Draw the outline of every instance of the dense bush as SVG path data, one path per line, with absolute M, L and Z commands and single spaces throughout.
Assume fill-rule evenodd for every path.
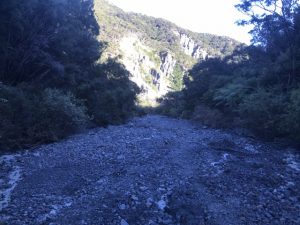
M 160 104 L 154 111 L 161 114 L 176 117 L 186 117 L 183 115 L 187 112 L 184 111 L 184 101 L 182 101 L 182 96 L 183 98 L 182 92 L 170 92 L 166 97 L 159 99 Z
M 287 133 L 291 135 L 294 139 L 299 140 L 300 140 L 300 88 L 296 89 L 291 92 L 290 100 L 290 103 L 286 109 L 286 113 L 283 115 L 282 126 L 283 130 Z
M 199 105 L 195 107 L 192 114 L 190 118 L 205 125 L 212 127 L 225 127 L 228 125 L 225 120 L 225 118 L 223 114 L 220 110 L 211 108 L 207 106 L 203 105 Z
M 0 85 L 0 95 L 3 100 L 0 103 L 0 128 L 1 126 L 0 133 L 0 143 L 1 149 L 11 147 L 19 147 L 24 143 L 23 139 L 27 139 L 23 135 L 24 126 L 25 121 L 24 121 L 27 117 L 25 113 L 30 113 L 31 111 L 29 104 L 29 101 L 22 90 L 17 88 Z
M 278 136 L 284 134 L 280 125 L 282 120 L 282 116 L 284 113 L 287 106 L 286 96 L 279 92 L 281 91 L 271 90 L 259 89 L 249 95 L 245 96 L 242 103 L 238 105 L 238 109 L 240 117 L 244 119 L 246 125 L 250 128 L 258 133 L 263 135 L 267 137 Z
M 14 148 L 19 148 L 26 145 L 28 147 L 34 144 L 55 141 L 86 127 L 89 120 L 89 118 L 86 113 L 86 108 L 81 101 L 77 99 L 70 93 L 64 93 L 61 91 L 54 89 L 48 89 L 38 92 L 33 91 L 27 88 L 13 87 L 1 85 L 0 94 L 5 101 L 0 101 L 0 124 L 1 128 L 0 133 L 0 145 L 1 149 Z
M 129 73 L 124 67 L 124 66 L 110 59 L 107 63 L 95 67 L 93 72 L 96 76 L 92 76 L 88 81 L 77 85 L 74 90 L 76 96 L 84 101 L 87 107 L 89 115 L 94 123 L 98 125 L 118 124 L 122 122 L 132 115 L 136 109 L 135 103 L 137 94 L 139 91 L 138 87 L 128 79 Z
M 174 106 L 178 109 L 182 108 L 173 102 L 180 102 L 184 105 L 182 111 L 175 114 L 180 117 L 183 112 L 190 118 L 211 126 L 236 126 L 249 128 L 257 134 L 270 138 L 282 137 L 291 138 L 299 142 L 300 138 L 300 92 L 299 88 L 300 80 L 300 6 L 295 0 L 292 5 L 287 1 L 281 1 L 286 10 L 284 14 L 270 12 L 255 15 L 247 22 L 254 25 L 252 32 L 254 45 L 246 47 L 241 46 L 230 55 L 223 58 L 210 58 L 195 65 L 189 72 L 189 77 L 185 81 L 185 88 L 177 101 L 171 96 L 172 102 L 165 101 L 167 109 Z M 270 7 L 274 2 L 255 0 L 243 0 L 238 6 L 241 11 L 248 12 L 257 4 L 266 4 Z
M 300 93 L 297 87 L 297 80 L 292 85 L 282 81 L 283 78 L 278 78 L 279 74 L 270 75 L 275 69 L 269 65 L 269 59 L 263 63 L 257 64 L 254 59 L 249 58 L 246 62 L 241 56 L 240 61 L 235 62 L 235 65 L 230 64 L 237 55 L 233 55 L 222 59 L 210 59 L 195 66 L 189 73 L 190 78 L 185 81 L 185 88 L 179 98 L 174 100 L 173 96 L 167 96 L 164 102 L 166 108 L 171 112 L 173 106 L 176 111 L 176 116 L 186 115 L 190 118 L 199 121 L 204 124 L 214 127 L 223 127 L 236 126 L 249 128 L 256 133 L 264 137 L 289 137 L 299 141 L 299 129 L 300 125 L 299 116 Z M 249 57 L 256 57 L 251 46 Z M 168 98 L 172 99 L 171 105 Z M 259 48 L 257 54 L 261 54 Z M 174 116 L 173 112 L 168 114 Z M 178 106 L 179 103 L 183 105 Z
M 6 149 L 17 149 L 47 142 L 55 141 L 88 127 L 120 123 L 127 119 L 134 112 L 136 97 L 138 89 L 129 79 L 130 74 L 124 67 L 113 60 L 103 64 L 97 63 L 105 45 L 98 41 L 99 28 L 93 12 L 93 0 L 75 0 L 71 1 L 63 0 L 58 1 L 54 0 L 37 1 L 33 0 L 24 1 L 18 0 L 2 0 L 0 4 L 0 110 L 0 151 Z
M 39 141 L 43 142 L 46 141 L 52 141 L 60 139 L 83 128 L 85 128 L 89 120 L 86 112 L 87 110 L 82 101 L 75 98 L 73 94 L 69 92 L 65 93 L 56 89 L 46 89 L 39 95 L 41 96 L 36 96 L 33 102 L 35 104 L 33 114 L 30 118 L 34 117 L 34 121 L 31 121 L 31 126 L 28 130 L 29 136 L 34 137 Z

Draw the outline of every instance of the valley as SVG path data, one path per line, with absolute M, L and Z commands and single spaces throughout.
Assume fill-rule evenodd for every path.
M 298 0 L 267 1 L 263 0 L 240 0 L 238 4 L 228 1 L 226 6 L 241 13 L 246 17 L 235 18 L 240 27 L 250 25 L 251 45 L 246 45 L 229 37 L 191 31 L 166 20 L 123 10 L 105 0 L 0 0 L 0 225 L 164 225 L 300 225 L 300 197 L 300 5 Z M 223 8 L 218 1 L 213 8 L 197 0 L 193 4 L 181 3 L 196 9 L 184 12 L 195 16 L 201 8 L 210 11 L 219 22 L 226 18 L 215 7 Z M 182 16 L 183 11 L 180 7 L 176 14 Z M 208 18 L 205 22 L 209 26 L 213 24 Z M 193 19 L 189 22 L 197 23 L 201 21 Z M 168 5 L 164 12 L 175 5 Z
M 95 14 L 100 27 L 100 31 L 99 40 L 107 44 L 106 48 L 101 57 L 101 61 L 105 61 L 111 57 L 122 63 L 131 74 L 131 79 L 141 88 L 142 92 L 139 96 L 140 104 L 145 106 L 150 105 L 157 106 L 157 99 L 162 97 L 170 92 L 181 91 L 184 85 L 183 80 L 189 70 L 197 63 L 205 60 L 209 58 L 220 57 L 224 57 L 232 53 L 237 46 L 242 44 L 230 38 L 208 34 L 203 34 L 197 33 L 181 28 L 166 20 L 147 16 L 135 13 L 128 13 L 104 0 L 97 0 L 95 3 Z

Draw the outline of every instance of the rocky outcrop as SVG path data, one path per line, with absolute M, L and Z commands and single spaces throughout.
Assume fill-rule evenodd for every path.
M 137 84 L 142 89 L 142 93 L 139 98 L 148 102 L 155 102 L 157 98 L 159 98 L 168 93 L 171 89 L 171 84 L 175 67 L 177 62 L 173 52 L 169 51 L 164 51 L 158 52 L 157 49 L 154 49 L 146 45 L 139 36 L 138 34 L 130 33 L 121 39 L 119 42 L 120 55 L 122 55 L 121 62 L 131 74 L 131 80 Z M 205 59 L 208 57 L 208 53 L 197 44 L 192 38 L 185 34 L 177 32 L 177 35 L 180 39 L 180 44 L 184 53 L 196 59 Z M 187 69 L 182 69 L 183 73 Z M 182 68 L 183 65 L 179 64 Z
M 168 77 L 173 73 L 175 65 L 176 65 L 176 61 L 174 57 L 168 52 L 161 52 L 160 54 L 161 64 L 160 69 L 165 76 Z
M 194 52 L 195 48 L 195 44 L 194 40 L 193 40 L 185 34 L 181 33 L 180 36 L 180 43 L 185 53 L 186 54 L 192 56 Z
M 169 51 L 159 51 L 146 45 L 139 36 L 137 33 L 129 33 L 119 41 L 119 47 L 121 58 L 121 62 L 131 74 L 131 80 L 137 84 L 142 89 L 142 93 L 139 98 L 148 102 L 155 102 L 157 98 L 159 98 L 171 91 L 173 75 L 175 67 L 178 62 L 173 52 Z M 203 59 L 207 58 L 207 52 L 203 49 L 191 38 L 188 35 L 178 32 L 177 35 L 180 39 L 180 44 L 184 53 L 196 59 Z M 182 69 L 183 77 L 184 73 L 187 69 Z M 183 65 L 179 63 L 180 68 L 183 68 Z
M 144 44 L 136 34 L 130 34 L 122 39 L 120 42 L 120 49 L 122 53 L 122 57 L 121 61 L 125 66 L 127 70 L 131 73 L 131 80 L 135 82 L 143 91 L 140 97 L 149 101 L 153 101 L 169 92 L 169 79 L 173 72 L 176 64 L 176 61 L 172 55 L 168 52 L 162 52 L 156 55 L 154 50 Z
M 157 86 L 159 90 L 160 88 L 160 83 L 161 77 L 160 73 L 155 70 L 156 69 L 152 69 L 151 68 L 150 73 L 152 76 L 152 80 L 153 84 Z
M 155 99 L 160 97 L 170 91 L 180 91 L 184 86 L 183 78 L 188 70 L 192 68 L 195 63 L 208 58 L 217 57 L 229 54 L 239 43 L 228 38 L 221 37 L 192 32 L 179 27 L 165 20 L 134 13 L 128 13 L 113 5 L 104 0 L 96 0 L 94 9 L 97 21 L 101 28 L 100 36 L 98 37 L 100 41 L 108 44 L 101 56 L 100 62 L 104 62 L 109 58 L 118 58 L 120 63 L 124 64 L 127 70 L 132 74 L 131 78 L 143 91 L 141 97 L 147 101 L 138 101 L 144 103 L 148 102 L 152 103 Z
M 204 60 L 208 58 L 208 54 L 206 50 L 203 49 L 198 46 L 194 51 L 192 56 L 197 59 L 202 59 Z
M 191 56 L 196 59 L 206 59 L 208 55 L 207 51 L 203 50 L 200 45 L 195 43 L 195 42 L 192 38 L 187 35 L 183 33 L 179 33 L 178 35 L 180 38 L 180 44 L 183 49 L 183 50 L 187 55 Z
M 142 89 L 143 93 L 143 95 L 147 95 L 151 97 L 155 96 L 155 92 L 151 90 L 150 86 L 147 83 L 144 78 L 142 73 L 140 72 L 144 69 L 142 67 L 152 68 L 154 65 L 147 56 L 142 53 L 142 49 L 147 48 L 144 46 L 142 46 L 137 35 L 129 35 L 120 40 L 119 46 L 122 54 L 122 58 L 121 60 L 123 64 L 124 64 L 126 68 L 131 74 L 131 75 L 130 79 L 134 82 Z

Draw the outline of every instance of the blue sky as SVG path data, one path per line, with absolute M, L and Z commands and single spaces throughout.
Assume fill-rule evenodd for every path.
M 240 2 L 237 0 L 108 0 L 112 3 L 126 11 L 129 11 L 141 13 L 152 16 L 166 19 L 171 21 L 184 28 L 186 28 L 196 32 L 210 33 L 224 36 L 228 36 L 245 43 L 249 44 L 250 38 L 248 32 L 250 28 L 248 27 L 242 27 L 235 25 L 235 21 L 244 17 L 244 15 L 240 13 L 235 9 L 234 5 Z

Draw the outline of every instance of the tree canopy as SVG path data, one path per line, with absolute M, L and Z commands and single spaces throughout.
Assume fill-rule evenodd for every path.
M 102 126 L 113 123 L 119 123 L 125 120 L 129 115 L 135 111 L 135 100 L 138 89 L 129 79 L 129 73 L 122 65 L 111 60 L 99 65 L 98 60 L 103 50 L 104 44 L 98 41 L 99 27 L 94 14 L 94 0 L 88 0 L 1 0 L 0 6 L 0 149 L 28 147 L 34 144 L 57 140 L 82 129 L 98 125 Z

